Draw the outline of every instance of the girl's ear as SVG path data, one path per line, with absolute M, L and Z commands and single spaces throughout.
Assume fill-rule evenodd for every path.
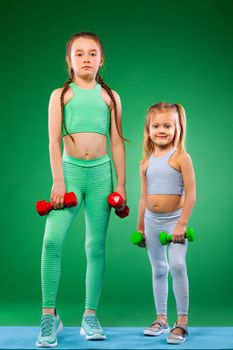
M 66 56 L 66 61 L 69 66 L 70 67 L 71 67 L 70 60 L 69 56 Z
M 104 57 L 102 55 L 99 67 L 100 69 L 104 63 Z

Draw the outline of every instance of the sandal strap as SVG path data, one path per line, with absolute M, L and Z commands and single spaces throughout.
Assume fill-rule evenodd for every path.
M 185 325 L 181 324 L 174 323 L 176 324 L 174 326 L 171 330 L 171 332 L 177 328 L 179 328 L 183 330 L 185 334 L 189 335 L 187 334 L 189 334 L 188 329 Z
M 160 320 L 157 320 L 153 321 L 150 327 L 151 327 L 156 324 L 160 324 L 158 325 L 163 326 L 165 323 L 166 325 L 166 323 Z

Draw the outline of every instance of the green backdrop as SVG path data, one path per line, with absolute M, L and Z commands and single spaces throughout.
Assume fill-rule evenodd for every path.
M 232 136 L 233 118 L 232 96 L 233 90 L 232 1 L 191 1 L 187 0 L 173 1 L 110 2 L 105 0 L 96 2 L 43 0 L 35 2 L 27 0 L 18 1 L 3 1 L 1 12 L 1 119 L 1 252 L 0 325 L 39 325 L 41 310 L 40 261 L 45 218 L 38 215 L 35 210 L 36 200 L 49 199 L 52 183 L 48 149 L 48 101 L 52 90 L 61 86 L 67 77 L 65 61 L 65 45 L 71 34 L 81 31 L 93 31 L 99 35 L 105 48 L 106 60 L 102 74 L 106 82 L 121 95 L 123 110 L 123 134 L 132 141 L 126 145 L 127 163 L 127 194 L 131 215 L 122 221 L 112 213 L 108 230 L 106 276 L 98 314 L 103 326 L 147 326 L 155 316 L 152 292 L 150 264 L 145 250 L 132 246 L 129 242 L 130 233 L 136 229 L 138 201 L 140 193 L 139 163 L 141 156 L 144 118 L 147 107 L 159 101 L 179 103 L 185 107 L 187 115 L 187 150 L 192 156 L 197 182 L 197 201 L 189 224 L 196 229 L 196 241 L 189 245 L 187 259 L 190 287 L 190 326 L 227 326 L 233 324 L 232 233 L 232 160 L 233 140 Z M 84 302 L 85 257 L 84 252 L 84 218 L 82 209 L 73 223 L 66 240 L 62 261 L 62 272 L 57 302 L 57 308 L 65 325 L 80 325 Z M 169 321 L 174 323 L 176 316 L 175 305 L 170 278 L 169 301 Z

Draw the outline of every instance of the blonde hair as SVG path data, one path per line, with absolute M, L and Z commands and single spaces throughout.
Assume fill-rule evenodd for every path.
M 185 145 L 186 123 L 186 114 L 184 109 L 182 105 L 178 104 L 172 104 L 164 102 L 160 102 L 153 105 L 148 109 L 145 120 L 144 132 L 143 147 L 143 156 L 142 163 L 146 159 L 153 153 L 154 149 L 154 144 L 150 138 L 149 131 L 151 117 L 156 114 L 154 113 L 168 111 L 173 111 L 177 112 L 178 116 L 178 123 L 176 123 L 176 129 L 173 141 L 172 140 L 173 147 L 175 147 L 179 150 L 185 150 Z

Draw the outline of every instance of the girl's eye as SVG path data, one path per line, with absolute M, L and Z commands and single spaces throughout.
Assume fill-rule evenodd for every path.
M 170 125 L 165 125 L 165 128 L 170 128 L 172 126 Z
M 91 53 L 91 56 L 96 56 L 96 53 Z

